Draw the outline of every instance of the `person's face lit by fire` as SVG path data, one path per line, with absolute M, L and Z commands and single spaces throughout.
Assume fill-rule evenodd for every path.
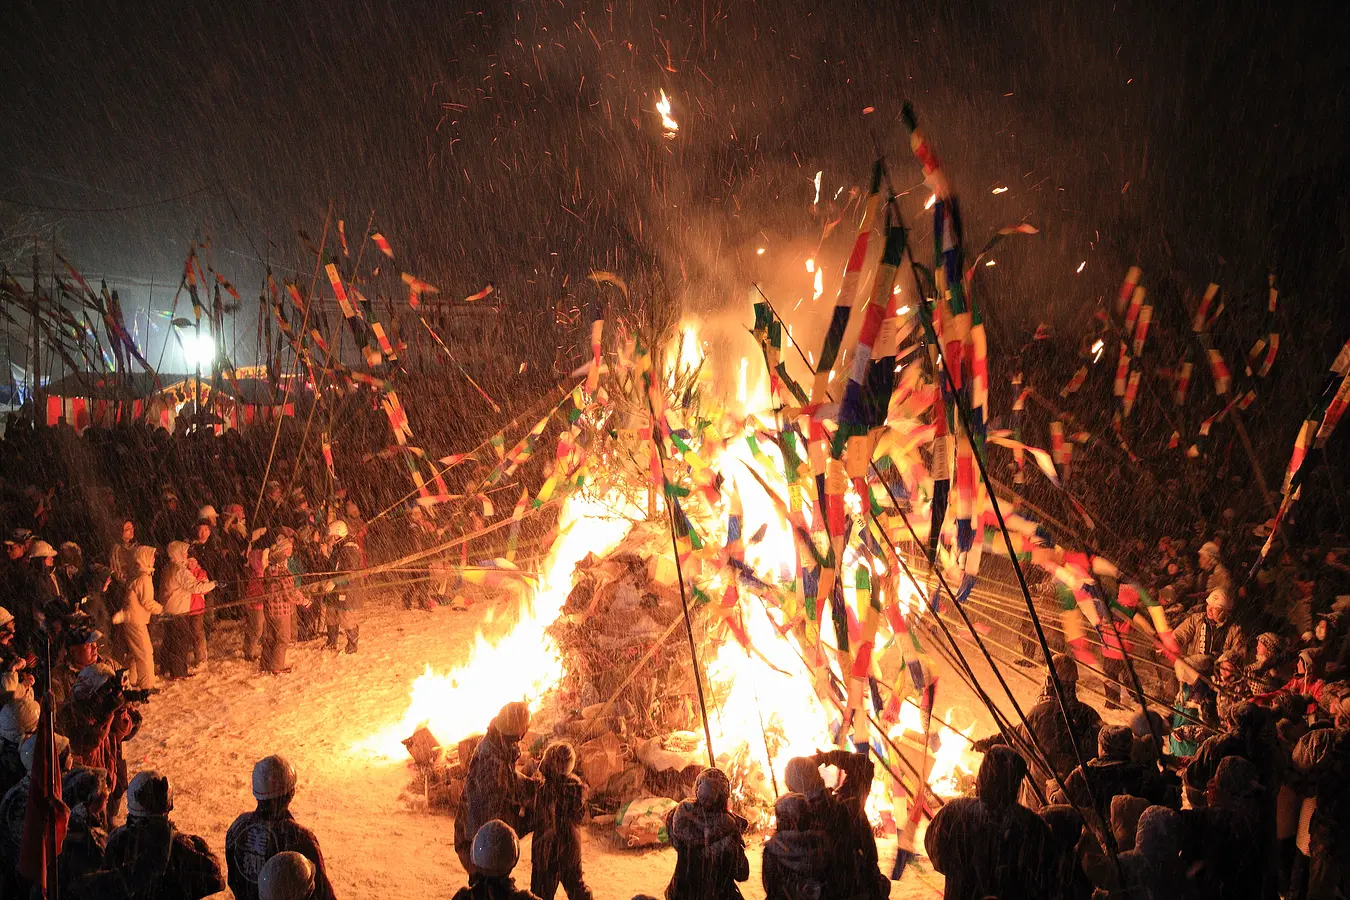
M 121 539 L 124 544 L 132 544 L 135 540 L 135 527 L 133 522 L 129 521 L 125 521 L 122 525 L 121 530 Z
M 71 663 L 78 669 L 96 663 L 99 658 L 98 646 L 94 641 L 72 645 L 68 651 Z
M 1224 625 L 1228 620 L 1230 612 L 1229 610 L 1217 604 L 1206 604 L 1206 618 L 1212 623 L 1216 625 Z
M 1236 665 L 1230 660 L 1222 660 L 1218 666 L 1218 675 L 1221 680 L 1226 682 L 1234 680 L 1238 674 Z
M 1218 561 L 1207 552 L 1200 552 L 1198 555 L 1198 564 L 1201 570 L 1206 571 L 1210 571 L 1214 569 Z
M 207 523 L 201 522 L 196 527 L 195 543 L 202 544 L 206 543 L 210 539 L 211 533 L 211 526 Z
M 10 541 L 6 541 L 5 545 L 7 556 L 10 560 L 19 560 L 23 558 L 25 554 L 25 548 L 22 543 Z

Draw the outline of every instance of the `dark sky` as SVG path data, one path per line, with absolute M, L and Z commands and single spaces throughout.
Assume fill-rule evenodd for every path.
M 963 193 L 971 244 L 1012 221 L 1034 222 L 1042 237 L 1007 244 L 981 290 L 1008 338 L 1045 320 L 1069 326 L 1136 261 L 1152 281 L 1200 291 L 1209 279 L 1258 296 L 1273 265 L 1297 314 L 1316 322 L 1340 315 L 1345 288 L 1347 150 L 1350 127 L 1350 14 L 1341 3 L 1012 3 L 693 0 L 491 2 L 123 2 L 16 2 L 6 5 L 0 140 L 0 196 L 52 207 L 105 208 L 190 196 L 122 212 L 61 212 L 0 203 L 4 238 L 40 225 L 77 264 L 137 295 L 137 282 L 176 283 L 193 234 L 212 236 L 211 262 L 250 294 L 256 293 L 262 255 L 282 266 L 305 266 L 296 228 L 318 238 L 330 200 L 355 242 L 370 212 L 398 251 L 398 263 L 460 297 L 494 279 L 527 345 L 558 295 L 585 302 L 584 273 L 600 266 L 704 306 L 741 301 L 750 275 L 784 287 L 821 230 L 810 209 L 813 173 L 824 170 L 824 193 L 861 182 L 879 145 L 904 188 L 920 182 L 897 113 L 910 97 Z M 663 141 L 653 106 L 658 88 L 673 96 L 680 137 Z M 927 192 L 917 188 L 905 209 L 917 217 Z M 843 249 L 821 255 L 835 275 Z M 1334 327 L 1307 339 L 1335 342 Z

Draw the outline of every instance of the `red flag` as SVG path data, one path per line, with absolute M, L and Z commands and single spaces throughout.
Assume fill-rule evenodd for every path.
M 43 698 L 37 734 L 37 745 L 30 775 L 30 784 L 19 855 L 18 871 L 33 884 L 45 892 L 49 866 L 53 866 L 63 843 L 69 818 L 69 810 L 62 800 L 61 776 L 54 731 L 52 694 L 48 691 Z

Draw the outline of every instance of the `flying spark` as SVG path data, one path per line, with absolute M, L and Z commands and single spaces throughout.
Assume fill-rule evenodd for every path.
M 1010 189 L 1005 186 L 1000 186 L 993 189 L 992 193 L 996 195 L 1001 194 L 1006 192 Z
M 910 312 L 910 308 L 907 304 L 899 308 L 898 313 L 900 315 L 905 315 Z
M 814 258 L 808 258 L 805 263 L 806 270 L 809 274 L 815 271 L 815 262 Z
M 1104 340 L 1098 339 L 1093 345 L 1091 349 L 1094 354 L 1094 364 L 1100 361 L 1101 358 L 1104 351 Z
M 817 269 L 815 273 L 813 300 L 817 300 L 824 293 L 823 280 L 823 269 Z
M 656 105 L 656 111 L 660 114 L 665 137 L 670 138 L 674 137 L 680 126 L 670 115 L 672 108 L 671 102 L 662 88 L 660 91 L 660 98 Z
M 996 265 L 996 261 L 992 259 L 985 262 L 986 267 L 992 267 Z
M 766 248 L 762 247 L 761 247 L 756 250 L 757 255 L 764 255 L 766 251 Z
M 937 199 L 936 195 L 932 195 L 925 204 L 924 209 L 927 210 L 932 208 L 935 204 Z
M 1086 260 L 1083 260 L 1077 268 L 1076 272 L 1080 275 L 1086 266 Z
M 819 203 L 823 170 L 817 172 L 814 177 L 815 196 L 813 202 L 813 206 Z

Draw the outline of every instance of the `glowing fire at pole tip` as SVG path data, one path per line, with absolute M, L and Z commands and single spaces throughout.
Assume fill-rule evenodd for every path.
M 671 116 L 672 104 L 662 88 L 660 89 L 660 98 L 656 105 L 656 111 L 660 114 L 665 138 L 673 138 L 679 130 L 679 124 Z

